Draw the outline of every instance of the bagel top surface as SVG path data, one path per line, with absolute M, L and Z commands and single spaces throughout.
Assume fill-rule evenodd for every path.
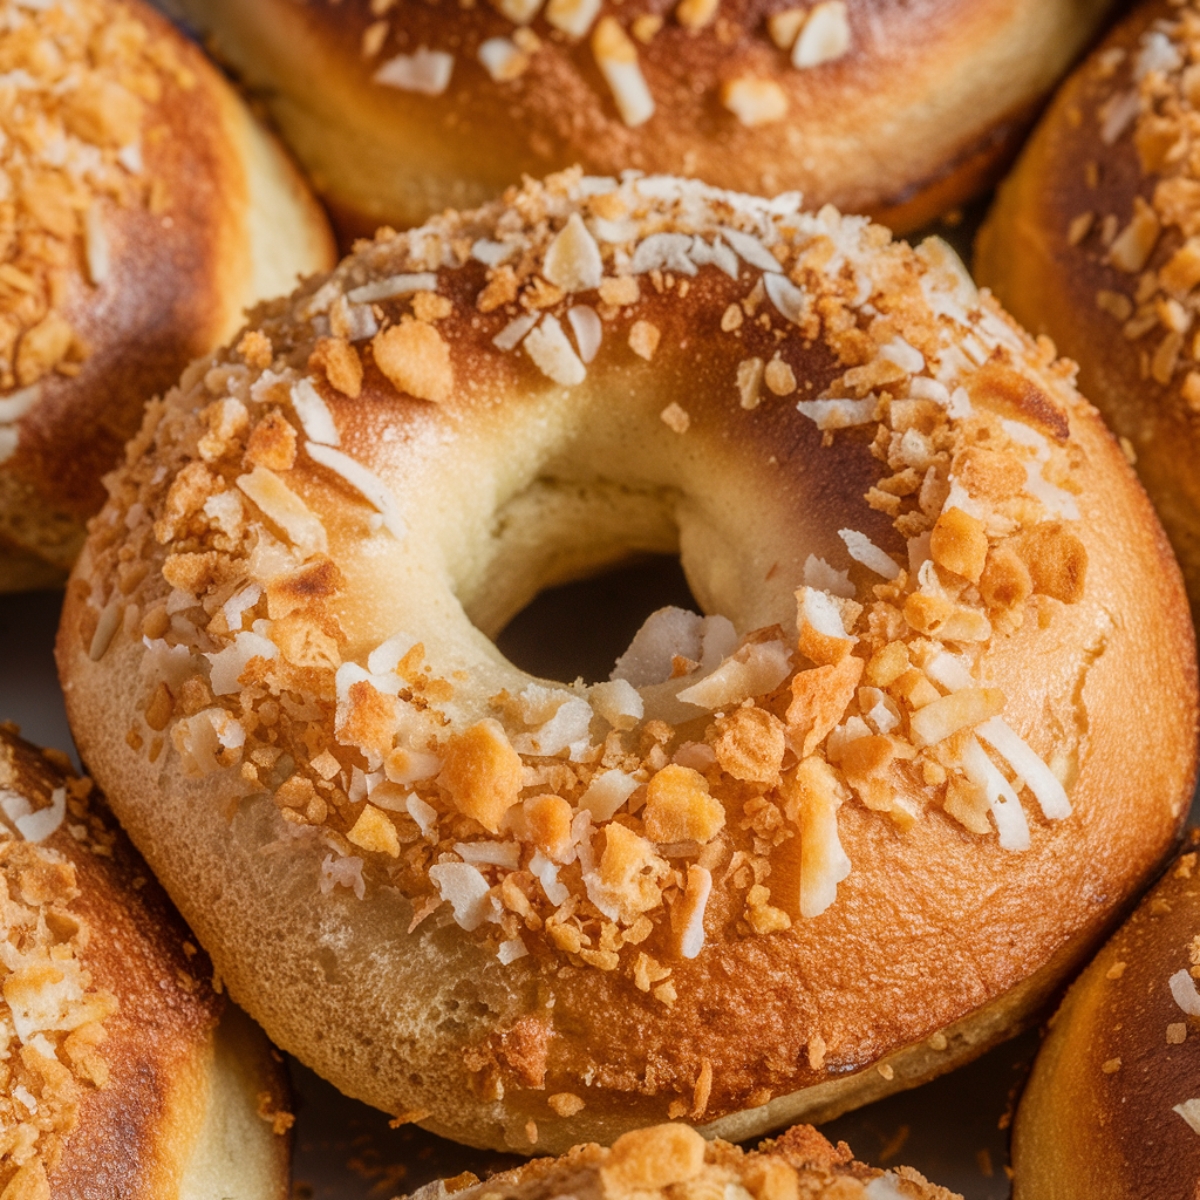
M 918 4 L 884 0 L 632 0 L 499 0 L 474 4 L 322 0 L 301 5 L 286 0 L 174 0 L 265 102 L 332 207 L 370 231 L 382 221 L 411 226 L 446 208 L 477 205 L 519 179 L 578 164 L 603 174 L 631 168 L 688 174 L 718 185 L 769 194 L 799 187 L 814 206 L 829 201 L 910 229 L 982 190 L 1054 81 L 1085 43 L 1110 6 L 1107 0 L 923 0 Z
M 1136 455 L 1138 469 L 1183 566 L 1193 597 L 1200 596 L 1200 483 L 1190 467 L 1191 450 L 1200 438 L 1200 350 L 1194 337 L 1200 264 L 1200 161 L 1192 148 L 1200 122 L 1196 61 L 1200 51 L 1200 5 L 1154 0 L 1136 6 L 1060 90 L 1010 179 L 1002 186 L 994 211 L 980 235 L 977 258 L 978 275 L 1029 328 L 1051 334 L 1062 352 L 1081 362 L 1080 386 Z
M 104 502 L 100 479 L 139 424 L 143 401 L 172 384 L 187 363 L 235 331 L 246 303 L 293 287 L 298 273 L 328 267 L 330 248 L 325 222 L 295 174 L 201 52 L 141 0 L 78 0 L 27 5 L 5 0 L 0 6 L 0 474 L 0 536 L 36 550 L 58 567 L 69 567 L 82 539 L 82 522 Z M 281 250 L 271 222 L 289 242 Z
M 179 388 L 150 409 L 70 585 L 58 651 L 75 738 L 116 808 L 245 1004 L 280 1042 L 380 1107 L 420 1111 L 460 1137 L 492 1137 L 483 1119 L 533 1106 L 560 1143 L 593 1119 L 715 1118 L 847 1074 L 929 1035 L 1078 952 L 1171 842 L 1192 785 L 1196 736 L 1194 645 L 1175 566 L 1127 464 L 1052 352 L 1018 330 L 937 241 L 914 251 L 869 222 L 661 178 L 593 180 L 571 172 L 509 193 L 502 202 L 364 245 L 331 275 L 260 311 L 237 345 L 190 368 Z M 502 658 L 488 638 L 542 587 L 640 551 L 676 549 L 708 619 L 670 609 L 651 617 L 606 684 L 535 681 Z
M 204 1117 L 207 1072 L 221 1002 L 211 987 L 211 965 L 107 812 L 95 802 L 91 780 L 74 775 L 64 755 L 38 750 L 0 726 L 0 898 L 0 1040 L 4 1044 L 0 1070 L 0 1185 L 18 1197 L 175 1197 Z
M 1058 1199 L 1082 1193 L 1136 1199 L 1192 1196 L 1200 1178 L 1200 888 L 1197 847 L 1200 833 L 1192 832 L 1188 851 L 1179 857 L 1073 986 L 1052 1025 L 1019 1108 L 1014 1131 L 1015 1195 Z
M 537 1159 L 471 1186 L 460 1176 L 452 1193 L 440 1179 L 413 1193 L 409 1200 L 444 1200 L 450 1193 L 471 1200 L 491 1196 L 498 1200 L 548 1200 L 566 1194 L 585 1200 L 629 1200 L 659 1196 L 693 1198 L 718 1194 L 741 1200 L 900 1200 L 962 1200 L 957 1194 L 930 1183 L 907 1166 L 885 1172 L 855 1161 L 846 1142 L 833 1145 L 811 1126 L 798 1126 L 748 1152 L 721 1140 L 707 1142 L 685 1125 L 667 1124 L 626 1133 L 608 1150 L 594 1144 L 578 1146 L 556 1159 Z

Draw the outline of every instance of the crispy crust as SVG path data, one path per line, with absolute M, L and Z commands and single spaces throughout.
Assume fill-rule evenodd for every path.
M 1018 1110 L 1014 1131 L 1015 1197 L 1061 1200 L 1082 1194 L 1133 1200 L 1191 1196 L 1200 1178 L 1200 1135 L 1173 1109 L 1200 1095 L 1200 1033 L 1196 1018 L 1179 1009 L 1167 981 L 1179 971 L 1193 971 L 1200 954 L 1200 892 L 1196 864 L 1200 835 L 1193 831 L 1186 849 L 1072 987 L 1053 1020 Z
M 70 375 L 51 373 L 38 380 L 39 398 L 15 425 L 17 447 L 0 469 L 0 536 L 17 548 L 40 556 L 60 579 L 82 545 L 85 521 L 104 501 L 101 479 L 138 425 L 145 400 L 170 385 L 187 363 L 233 333 L 247 304 L 293 286 L 297 275 L 328 267 L 332 248 L 325 220 L 290 163 L 263 134 L 227 84 L 191 43 L 141 0 L 106 1 L 109 22 L 119 13 L 136 19 L 148 33 L 147 60 L 170 65 L 157 73 L 159 95 L 144 102 L 138 141 L 141 163 L 124 203 L 104 204 L 101 219 L 110 262 L 100 283 L 89 280 L 82 235 L 75 235 L 56 313 L 71 326 L 82 349 Z M 25 587 L 27 571 L 0 569 L 0 588 Z
M 731 613 L 740 633 L 795 623 L 807 551 L 847 562 L 836 531 L 847 523 L 896 555 L 903 544 L 889 514 L 865 504 L 880 471 L 866 436 L 844 429 L 826 439 L 793 400 L 764 393 L 756 407 L 738 402 L 745 355 L 782 348 L 802 396 L 849 384 L 838 356 L 839 289 L 873 297 L 899 324 L 870 326 L 882 338 L 916 332 L 931 288 L 951 278 L 886 235 L 828 217 L 780 216 L 782 259 L 817 248 L 826 229 L 873 282 L 794 268 L 831 323 L 804 336 L 768 308 L 750 323 L 736 300 L 763 286 L 708 267 L 685 280 L 641 275 L 641 299 L 613 309 L 596 359 L 574 389 L 555 386 L 524 351 L 500 351 L 491 339 L 519 309 L 480 312 L 487 275 L 470 254 L 500 230 L 534 231 L 527 259 L 539 263 L 552 233 L 583 207 L 577 175 L 527 186 L 502 205 L 360 250 L 330 282 L 260 313 L 261 338 L 225 355 L 223 371 L 191 374 L 147 424 L 69 592 L 57 653 L 75 735 L 133 835 L 179 900 L 236 995 L 281 1042 L 353 1094 L 464 1140 L 528 1150 L 611 1138 L 633 1125 L 689 1113 L 710 1132 L 745 1137 L 816 1111 L 826 1116 L 954 1066 L 1017 1028 L 1100 934 L 1176 834 L 1193 781 L 1196 742 L 1195 650 L 1177 572 L 1145 497 L 1095 412 L 1037 347 L 978 299 L 967 300 L 976 335 L 998 339 L 985 369 L 964 368 L 980 406 L 996 404 L 1065 471 L 1080 515 L 1071 552 L 1087 559 L 1087 584 L 1031 599 L 1023 623 L 993 635 L 977 668 L 1004 695 L 1006 719 L 1068 780 L 1074 815 L 1042 821 L 1030 801 L 1032 846 L 1014 853 L 990 829 L 970 835 L 940 807 L 948 798 L 932 769 L 913 821 L 860 788 L 837 812 L 837 829 L 853 868 L 824 909 L 796 912 L 783 868 L 752 900 L 754 876 L 741 884 L 718 853 L 702 951 L 674 951 L 662 911 L 650 911 L 651 951 L 669 957 L 670 994 L 638 974 L 634 921 L 612 961 L 586 957 L 542 935 L 547 909 L 502 935 L 530 952 L 503 965 L 491 924 L 459 930 L 426 877 L 431 858 L 403 796 L 363 805 L 349 791 L 350 766 L 376 771 L 394 731 L 368 719 L 389 710 L 364 676 L 335 719 L 333 658 L 359 665 L 399 628 L 425 639 L 432 681 L 415 658 L 423 705 L 450 691 L 458 706 L 426 751 L 483 716 L 473 728 L 488 779 L 552 770 L 534 751 L 521 760 L 503 739 L 519 735 L 511 702 L 531 681 L 500 660 L 478 630 L 496 629 L 539 588 L 638 548 L 670 547 L 682 527 L 683 560 L 707 609 Z M 243 593 L 245 548 L 275 543 L 257 515 L 231 539 L 198 513 L 228 512 L 224 476 L 272 461 L 304 506 L 274 510 L 310 550 L 326 535 L 331 559 L 310 564 L 262 593 L 241 644 L 259 649 L 220 684 L 207 667 L 231 642 L 228 605 Z M 356 398 L 304 373 L 328 370 L 329 351 L 310 357 L 343 292 L 414 270 L 422 255 L 467 257 L 436 274 L 436 295 L 382 302 Z M 421 400 L 393 388 L 380 365 L 392 332 L 429 341 L 406 307 L 441 314 L 434 323 L 456 384 L 438 400 Z M 462 863 L 456 843 L 496 834 L 500 820 L 448 767 L 418 798 L 449 828 L 438 864 Z M 726 846 L 752 847 L 750 801 L 777 795 L 771 775 L 759 786 L 709 765 L 713 796 L 729 809 Z M 328 419 L 369 479 L 347 489 L 297 440 Z M 676 860 L 707 870 L 682 837 L 656 831 L 650 784 L 643 810 L 622 812 L 628 843 L 679 841 Z M 680 201 L 640 200 L 650 228 L 684 226 L 698 204 L 726 205 L 675 182 Z M 262 637 L 309 666 L 272 685 L 298 723 L 282 720 L 264 681 L 282 660 Z M 671 751 L 695 737 L 721 748 L 721 721 L 666 730 Z M 639 321 L 659 331 L 651 364 L 628 341 Z M 789 703 L 763 695 L 747 712 L 770 728 Z M 560 1091 L 586 1095 L 586 1108 L 566 1118 L 548 1103 Z M 150 559 L 156 571 L 121 591 L 122 563 Z M 303 655 L 283 632 L 296 609 L 308 611 Z M 852 562 L 859 599 L 893 595 Z M 407 384 L 438 393 L 438 355 Z M 999 388 L 1005 361 L 1020 367 L 1025 384 Z M 1015 443 L 1001 456 L 1001 475 L 1025 461 Z M 817 776 L 831 748 L 802 751 Z M 1010 428 L 991 415 L 982 420 L 988 440 Z M 201 620 L 207 661 L 187 643 Z M 376 485 L 391 490 L 370 507 L 361 498 Z M 1059 536 L 1062 524 L 1035 520 L 1032 529 Z
M 0 730 L 0 765 L 6 793 L 26 796 L 37 811 L 49 804 L 53 792 L 72 782 L 67 814 L 58 829 L 38 845 L 72 863 L 78 894 L 68 911 L 85 923 L 90 935 L 79 957 L 95 991 L 116 997 L 115 1010 L 104 1017 L 98 1051 L 107 1069 L 103 1086 L 85 1086 L 75 1122 L 48 1177 L 51 1195 L 108 1200 L 113 1196 L 190 1198 L 189 1173 L 197 1146 L 209 1139 L 215 1088 L 214 1042 L 224 1003 L 212 989 L 212 966 L 99 798 L 73 785 L 79 782 L 63 771 L 63 755 L 51 761 L 4 726 Z M 287 1195 L 286 1137 L 265 1156 L 252 1137 L 246 1180 L 253 1180 L 258 1196 L 277 1198 Z M 286 1106 L 281 1073 L 261 1056 L 257 1033 L 242 1040 L 259 1087 L 275 1110 Z M 274 1178 L 262 1189 L 259 1162 L 274 1155 Z M 269 1133 L 268 1123 L 254 1122 Z
M 742 0 L 721 4 L 715 22 L 698 30 L 684 29 L 668 0 L 599 6 L 634 33 L 640 68 L 657 106 L 656 114 L 635 129 L 623 123 L 592 52 L 589 37 L 567 38 L 540 15 L 527 27 L 539 41 L 526 69 L 515 79 L 494 83 L 476 57 L 484 39 L 512 37 L 515 25 L 487 3 L 452 9 L 405 0 L 379 20 L 364 0 L 343 5 L 182 1 L 175 6 L 214 38 L 218 51 L 266 101 L 279 127 L 330 204 L 345 235 L 370 232 L 381 222 L 405 228 L 445 208 L 480 204 L 517 179 L 580 163 L 590 172 L 611 174 L 627 168 L 692 175 L 721 186 L 764 194 L 800 189 L 813 207 L 829 201 L 848 211 L 865 211 L 902 230 L 918 226 L 984 188 L 1007 161 L 1043 96 L 1089 38 L 1109 6 L 1106 0 L 1071 3 L 929 0 L 917 6 L 889 0 L 851 0 L 849 53 L 823 65 L 800 71 L 767 34 L 767 17 L 797 7 L 782 0 Z M 371 83 L 380 62 L 419 47 L 454 53 L 453 72 L 446 92 L 431 98 Z M 779 122 L 747 126 L 721 103 L 722 87 L 743 78 L 769 82 L 789 113 Z M 369 59 L 363 56 L 363 35 L 390 22 L 395 30 Z M 653 16 L 662 27 L 646 44 L 636 39 L 636 20 Z M 307 83 L 322 80 L 316 95 Z
M 1161 18 L 1178 19 L 1180 8 L 1164 1 L 1140 4 L 1102 43 L 1059 92 L 1001 192 L 977 243 L 976 267 L 979 278 L 1029 329 L 1052 336 L 1061 352 L 1080 362 L 1080 388 L 1095 402 L 1116 434 L 1125 440 L 1182 566 L 1195 613 L 1200 600 L 1200 482 L 1191 466 L 1200 438 L 1200 413 L 1181 395 L 1190 357 L 1186 348 L 1166 381 L 1157 378 L 1151 361 L 1165 331 L 1155 320 L 1135 338 L 1122 331 L 1123 320 L 1111 310 L 1122 296 L 1131 315 L 1141 301 L 1137 291 L 1144 273 L 1120 270 L 1109 261 L 1107 241 L 1130 220 L 1136 198 L 1151 202 L 1161 175 L 1142 170 L 1130 121 L 1115 142 L 1106 145 L 1101 135 L 1103 106 L 1129 90 L 1130 65 L 1143 33 Z M 1179 228 L 1165 228 L 1145 267 L 1150 275 L 1165 263 L 1183 242 Z M 1094 218 L 1084 236 L 1073 245 L 1072 224 L 1089 212 Z

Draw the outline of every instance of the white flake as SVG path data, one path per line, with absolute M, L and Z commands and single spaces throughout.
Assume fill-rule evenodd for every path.
M 901 569 L 894 559 L 874 544 L 866 535 L 854 530 L 844 529 L 838 531 L 851 558 L 860 563 L 889 581 L 897 578 Z
M 397 540 L 404 539 L 406 527 L 390 489 L 376 474 L 348 455 L 336 449 L 309 441 L 305 447 L 311 458 L 340 476 L 366 499 L 382 516 L 384 525 Z
M 421 48 L 411 55 L 401 54 L 381 64 L 372 77 L 374 82 L 402 90 L 433 96 L 441 95 L 447 90 L 454 64 L 453 54 Z
M 419 292 L 435 292 L 438 284 L 438 276 L 433 272 L 396 274 L 355 288 L 346 293 L 346 299 L 354 304 L 368 304 L 409 295 Z
M 326 403 L 309 378 L 303 378 L 291 388 L 292 404 L 306 436 L 314 442 L 335 446 L 340 445 L 340 434 Z

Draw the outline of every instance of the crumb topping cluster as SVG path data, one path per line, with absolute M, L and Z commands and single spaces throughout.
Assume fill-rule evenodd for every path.
M 855 1161 L 845 1142 L 833 1146 L 811 1126 L 798 1126 L 748 1152 L 721 1140 L 707 1141 L 687 1125 L 665 1124 L 624 1134 L 608 1150 L 592 1143 L 576 1147 L 558 1159 L 535 1160 L 524 1167 L 478 1182 L 470 1175 L 458 1177 L 456 1193 L 468 1200 L 547 1200 L 565 1194 L 581 1200 L 647 1200 L 666 1195 L 675 1200 L 707 1200 L 712 1197 L 741 1200 L 959 1200 L 949 1192 L 928 1182 L 917 1172 L 905 1167 L 884 1172 Z M 448 1194 L 440 1180 L 413 1194 L 410 1200 L 435 1200 Z
M 653 117 L 657 105 L 640 63 L 642 49 L 650 46 L 669 21 L 693 36 L 703 34 L 725 47 L 739 41 L 747 31 L 721 13 L 718 0 L 679 0 L 669 17 L 646 11 L 630 19 L 619 6 L 605 5 L 602 0 L 491 0 L 492 7 L 515 26 L 510 35 L 486 38 L 468 49 L 457 31 L 448 41 L 454 48 L 410 47 L 402 16 L 394 12 L 396 0 L 370 0 L 372 20 L 362 33 L 361 57 L 371 63 L 375 84 L 427 95 L 442 95 L 449 87 L 460 54 L 474 57 L 494 83 L 502 87 L 522 77 L 540 55 L 558 45 L 587 41 L 598 73 L 609 90 L 610 100 L 624 125 L 635 129 Z M 841 59 L 853 51 L 854 34 L 846 0 L 822 0 L 786 8 L 763 18 L 757 33 L 777 51 L 780 65 L 808 71 Z M 715 86 L 720 104 L 744 127 L 774 124 L 787 116 L 791 101 L 776 77 L 742 73 L 724 79 Z
M 110 1071 L 101 1051 L 106 1036 L 103 1021 L 118 1008 L 115 996 L 95 988 L 84 963 L 91 930 L 72 904 L 79 894 L 74 866 L 54 850 L 37 844 L 66 818 L 72 835 L 97 853 L 108 854 L 112 836 L 89 813 L 86 802 L 91 780 L 70 777 L 35 811 L 23 792 L 14 791 L 9 748 L 0 760 L 0 810 L 17 835 L 0 826 L 0 1189 L 16 1197 L 48 1196 L 47 1172 L 53 1170 L 66 1140 L 77 1125 L 79 1103 L 88 1089 L 105 1086 Z
M 1186 1020 L 1168 1023 L 1166 1030 L 1166 1044 L 1172 1046 L 1185 1044 L 1200 1013 L 1200 995 L 1196 981 L 1200 979 L 1200 932 L 1186 946 L 1187 965 L 1170 976 L 1168 986 L 1175 1002 Z M 1183 1100 L 1172 1108 L 1196 1133 L 1200 1135 L 1200 1097 Z M 1173 872 L 1176 878 L 1189 880 L 1194 877 L 1198 859 L 1197 853 L 1191 852 L 1181 856 Z M 1121 978 L 1126 964 L 1118 963 L 1108 972 L 1109 978 Z M 1167 903 L 1164 901 L 1152 901 L 1151 912 L 1155 903 Z
M 1143 176 L 1156 180 L 1148 200 L 1136 195 L 1130 213 L 1081 212 L 1073 218 L 1066 233 L 1070 244 L 1098 257 L 1130 277 L 1127 288 L 1098 290 L 1095 305 L 1116 321 L 1124 337 L 1137 346 L 1142 378 L 1151 379 L 1171 392 L 1184 412 L 1200 414 L 1200 343 L 1195 321 L 1200 303 L 1200 149 L 1200 6 L 1193 0 L 1178 0 L 1176 14 L 1154 22 L 1142 35 L 1132 54 L 1117 46 L 1098 55 L 1094 69 L 1102 86 L 1094 116 L 1105 146 L 1131 138 Z M 1097 186 L 1100 168 L 1096 162 L 1087 162 L 1083 168 L 1089 189 Z
M 331 275 L 262 310 L 237 345 L 191 367 L 174 393 L 152 407 L 93 529 L 77 587 L 87 594 L 84 649 L 98 662 L 120 644 L 139 644 L 144 698 L 126 740 L 154 763 L 171 754 L 191 777 L 221 776 L 242 796 L 270 796 L 294 835 L 323 843 L 322 891 L 392 884 L 412 900 L 412 923 L 455 921 L 507 964 L 527 956 L 621 972 L 667 1007 L 677 1000 L 672 964 L 700 954 L 707 939 L 776 936 L 828 909 L 851 866 L 839 838 L 839 812 L 853 804 L 903 832 L 927 820 L 1018 853 L 1030 845 L 1030 822 L 1067 817 L 1076 750 L 1069 730 L 1045 763 L 1004 719 L 1005 699 L 979 666 L 993 642 L 1083 597 L 1088 554 L 1077 534 L 1077 451 L 1068 437 L 1069 367 L 1016 329 L 939 242 L 914 251 L 864 219 L 800 212 L 796 196 L 765 202 L 670 178 L 591 179 L 572 171 L 510 191 L 501 203 L 364 244 Z M 321 514 L 299 494 L 317 472 L 403 553 L 409 514 L 370 466 L 344 452 L 330 404 L 392 388 L 436 407 L 468 387 L 460 360 L 522 355 L 552 384 L 571 389 L 610 363 L 641 364 L 647 388 L 667 344 L 653 318 L 665 299 L 684 305 L 696 278 L 718 271 L 742 294 L 723 312 L 721 336 L 738 346 L 750 326 L 772 333 L 773 355 L 745 355 L 726 383 L 727 405 L 749 422 L 759 405 L 793 405 L 825 440 L 854 439 L 876 467 L 863 507 L 886 513 L 906 550 L 900 560 L 869 540 L 847 513 L 839 562 L 809 556 L 790 625 L 740 632 L 726 618 L 666 609 L 650 617 L 607 681 L 591 686 L 536 683 L 486 698 L 489 716 L 465 718 L 473 681 L 429 658 L 416 630 L 401 630 L 353 662 L 335 610 L 344 582 Z M 838 358 L 841 373 L 823 394 L 804 388 L 814 342 Z M 661 418 L 678 438 L 696 437 L 677 402 Z
M 166 77 L 188 87 L 192 80 L 168 43 L 156 38 L 122 5 L 101 0 L 57 0 L 35 4 L 4 0 L 0 4 L 0 394 L 0 461 L 12 455 L 18 442 L 15 422 L 37 402 L 40 382 L 52 373 L 75 375 L 89 348 L 63 311 L 76 280 L 100 289 L 109 275 L 111 251 L 106 228 L 114 211 L 137 204 L 165 212 L 170 200 L 161 181 L 147 181 L 142 172 L 143 134 L 148 107 L 160 98 Z

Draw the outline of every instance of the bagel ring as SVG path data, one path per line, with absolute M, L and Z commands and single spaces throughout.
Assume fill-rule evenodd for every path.
M 872 214 L 895 228 L 913 229 L 989 187 L 1014 151 L 1045 95 L 1094 33 L 1111 5 L 1110 0 L 946 0 L 917 9 L 887 0 L 626 0 L 506 0 L 455 6 L 371 0 L 171 0 L 263 102 L 347 235 L 372 232 L 382 223 L 410 227 L 449 207 L 467 208 L 490 200 L 509 184 L 579 163 L 599 175 L 630 168 L 690 175 L 720 186 L 770 194 L 798 188 L 814 208 L 825 202 Z
M 1200 349 L 1195 340 L 1200 253 L 1200 168 L 1187 152 L 1190 125 L 1196 118 L 1194 57 L 1200 52 L 1200 6 L 1162 2 L 1138 4 L 1074 74 L 1051 105 L 1012 176 L 1005 183 L 978 241 L 978 276 L 1028 328 L 1051 335 L 1062 352 L 1080 361 L 1080 384 L 1127 446 L 1181 563 L 1195 612 L 1200 611 L 1200 479 L 1192 466 L 1200 443 Z
M 1020 1027 L 1171 845 L 1192 788 L 1197 724 L 1193 637 L 1174 561 L 1123 456 L 1049 350 L 1018 331 L 936 239 L 915 252 L 866 219 L 799 212 L 796 196 L 764 201 L 666 177 L 595 180 L 574 171 L 362 247 L 331 275 L 260 311 L 237 345 L 193 366 L 133 441 L 69 588 L 57 653 L 80 751 L 242 1003 L 275 1039 L 350 1094 L 475 1144 L 556 1150 L 676 1116 L 736 1141 L 810 1113 L 828 1115 L 948 1069 Z M 540 589 L 639 552 L 676 550 L 706 617 L 670 609 L 651 616 L 605 684 L 535 681 L 501 657 L 489 638 Z M 1139 697 L 1147 723 L 1130 735 L 1129 697 Z
M 0 1189 L 13 1198 L 153 1196 L 158 1200 L 210 1200 L 214 1195 L 283 1200 L 289 1195 L 287 1086 L 263 1034 L 212 990 L 211 966 L 92 788 L 91 781 L 72 772 L 64 754 L 38 750 L 0 725 L 0 953 L 0 1029 L 5 1051 L 0 1097 Z
M 0 53 L 0 591 L 62 583 L 83 542 L 86 521 L 105 501 L 100 477 L 119 460 L 122 447 L 138 428 L 145 400 L 173 384 L 189 361 L 227 339 L 242 322 L 246 305 L 293 288 L 299 275 L 327 268 L 333 262 L 328 224 L 294 167 L 199 50 L 142 0 L 58 0 L 30 5 L 4 0 L 0 7 L 4 30 Z
M 1186 849 L 1073 985 L 1054 1019 L 1016 1113 L 1013 1147 L 1015 1197 L 1060 1200 L 1083 1194 L 1144 1198 L 1192 1194 L 1200 1183 L 1200 1014 L 1200 893 L 1197 889 L 1200 835 L 1192 830 Z

